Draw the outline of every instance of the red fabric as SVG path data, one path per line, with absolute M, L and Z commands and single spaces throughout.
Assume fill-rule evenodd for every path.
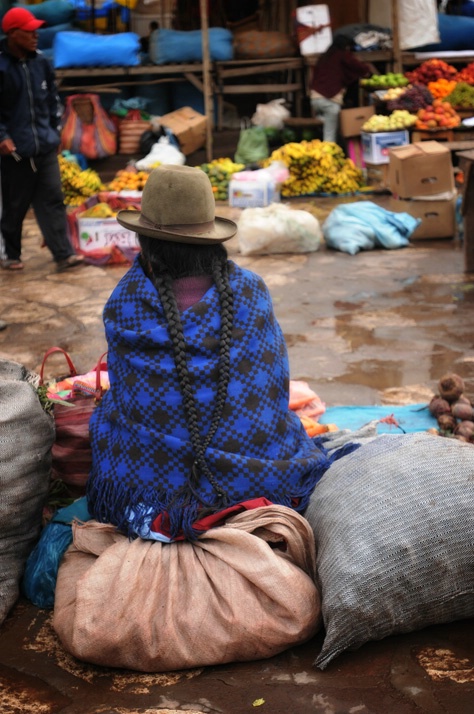
M 337 48 L 333 48 L 331 51 L 322 55 L 314 67 L 311 88 L 323 96 L 330 99 L 359 79 L 371 75 L 371 71 L 369 65 L 358 60 L 351 51 Z
M 218 512 L 207 516 L 197 521 L 193 525 L 194 529 L 204 532 L 214 527 L 223 525 L 230 516 L 247 510 L 251 510 L 265 506 L 270 506 L 273 504 L 267 499 L 262 497 L 240 503 Z M 161 533 L 170 538 L 169 523 L 167 514 L 160 514 L 153 522 L 151 526 L 151 531 Z M 184 536 L 180 536 L 175 540 L 184 540 Z

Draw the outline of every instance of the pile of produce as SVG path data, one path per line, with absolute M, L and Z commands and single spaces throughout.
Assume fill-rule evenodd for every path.
M 401 73 L 388 73 L 383 75 L 375 74 L 368 78 L 360 80 L 360 85 L 368 89 L 380 89 L 392 87 L 404 87 L 410 82 L 405 75 Z
M 464 82 L 471 85 L 474 85 L 474 62 L 469 64 L 458 72 L 457 79 L 458 82 Z
M 442 78 L 434 82 L 428 82 L 428 88 L 434 99 L 438 98 L 443 99 L 454 90 L 457 84 L 457 80 L 449 80 Z
M 116 213 L 108 203 L 102 201 L 84 211 L 80 213 L 81 218 L 85 217 L 98 218 L 106 218 L 115 217 Z
M 452 437 L 470 443 L 474 443 L 474 411 L 472 403 L 464 394 L 465 388 L 463 379 L 455 373 L 446 373 L 438 382 L 438 393 L 430 400 L 429 409 L 432 415 L 436 417 L 438 424 L 437 432 L 442 436 Z
M 138 206 L 114 196 L 107 195 L 106 200 L 101 200 L 93 206 L 80 213 L 81 218 L 87 217 L 96 218 L 111 218 L 116 217 L 118 211 L 125 209 L 130 210 L 139 210 Z
M 425 85 L 415 84 L 397 98 L 388 102 L 387 105 L 387 109 L 391 112 L 397 110 L 406 110 L 411 113 L 415 113 L 420 109 L 432 104 L 433 100 L 433 97 Z
M 212 186 L 214 194 L 216 200 L 227 200 L 228 196 L 229 183 L 234 173 L 241 171 L 245 168 L 244 164 L 234 163 L 231 158 L 226 157 L 213 160 L 209 163 L 205 163 L 199 166 L 208 176 Z
M 270 156 L 263 164 L 267 166 L 274 161 L 281 161 L 289 170 L 290 176 L 282 185 L 280 194 L 284 197 L 300 196 L 318 193 L 334 193 L 339 194 L 355 192 L 364 185 L 362 173 L 355 165 L 353 161 L 346 157 L 341 147 L 332 142 L 326 142 L 316 139 L 309 142 L 305 141 L 288 143 L 272 152 Z
M 435 82 L 440 79 L 452 80 L 457 78 L 458 73 L 456 68 L 439 59 L 429 59 L 424 62 L 415 69 L 405 73 L 406 78 L 412 83 L 419 83 L 427 85 L 431 82 Z
M 64 201 L 66 205 L 75 206 L 81 205 L 87 198 L 96 194 L 100 191 L 104 189 L 100 176 L 93 170 L 89 168 L 84 170 L 74 161 L 69 160 L 60 154 L 58 157 Z
M 474 86 L 472 86 L 468 83 L 464 82 L 459 82 L 450 94 L 446 96 L 445 100 L 455 107 L 467 109 L 474 109 Z
M 405 110 L 396 110 L 389 115 L 380 115 L 376 114 L 371 116 L 362 126 L 362 130 L 366 132 L 381 132 L 398 130 L 408 128 L 412 126 L 416 123 L 417 119 L 416 115 L 412 114 Z
M 142 191 L 149 176 L 149 171 L 139 171 L 132 167 L 125 169 L 119 170 L 107 187 L 109 191 L 115 191 L 119 192 L 124 190 L 129 191 Z
M 408 84 L 404 87 L 397 87 L 388 89 L 381 97 L 382 100 L 385 101 L 395 100 L 403 94 L 412 87 Z
M 421 130 L 440 130 L 452 128 L 459 126 L 461 122 L 460 116 L 456 112 L 451 104 L 440 99 L 435 99 L 432 105 L 420 110 L 417 114 L 417 120 L 414 128 Z

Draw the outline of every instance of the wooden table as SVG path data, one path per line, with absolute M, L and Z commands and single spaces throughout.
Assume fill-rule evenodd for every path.
M 304 93 L 304 64 L 302 56 L 297 57 L 266 59 L 251 59 L 214 62 L 215 85 L 214 90 L 217 102 L 217 129 L 223 129 L 223 108 L 225 95 L 248 94 L 277 94 L 285 97 L 294 107 L 295 116 L 300 116 L 302 112 L 302 101 Z M 281 74 L 279 80 L 269 80 L 266 84 L 255 80 L 271 73 Z M 234 79 L 253 79 L 253 81 L 245 81 L 234 83 Z
M 55 73 L 60 91 L 86 91 L 90 90 L 99 91 L 108 90 L 125 86 L 133 86 L 185 81 L 191 82 L 200 92 L 204 92 L 203 63 L 183 63 L 159 65 L 142 65 L 126 67 L 88 67 L 56 69 Z M 70 86 L 70 82 L 77 78 L 90 79 L 90 85 Z M 136 78 L 142 75 L 148 75 L 151 79 L 141 80 Z

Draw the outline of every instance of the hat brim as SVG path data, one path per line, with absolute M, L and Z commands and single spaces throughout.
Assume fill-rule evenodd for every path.
M 46 24 L 44 20 L 35 19 L 30 21 L 29 21 L 19 28 L 16 28 L 26 31 L 30 31 L 28 32 L 34 31 Z
M 173 231 L 171 226 L 156 227 L 151 225 L 147 220 L 143 218 L 140 211 L 132 210 L 122 210 L 117 213 L 116 219 L 120 225 L 130 230 L 142 235 L 167 241 L 173 242 L 195 244 L 212 244 L 225 242 L 234 236 L 237 231 L 237 224 L 229 219 L 215 217 L 212 229 L 201 233 L 193 232 Z

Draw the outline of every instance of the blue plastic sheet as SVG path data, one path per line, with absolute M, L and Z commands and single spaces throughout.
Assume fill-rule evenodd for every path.
M 11 7 L 23 7 L 33 14 L 37 19 L 42 20 L 50 27 L 56 25 L 72 22 L 75 14 L 75 7 L 74 3 L 67 0 L 45 0 L 37 4 L 31 4 L 24 2 L 13 3 Z
M 140 38 L 136 33 L 124 32 L 112 35 L 99 35 L 79 31 L 77 32 L 59 32 L 55 35 L 53 44 L 54 68 L 88 67 L 135 66 L 140 65 Z
M 86 498 L 82 497 L 69 506 L 58 510 L 50 522 L 44 527 L 39 540 L 27 560 L 21 586 L 23 594 L 36 606 L 43 609 L 52 609 L 54 605 L 55 590 L 58 571 L 62 557 L 72 541 L 72 521 L 76 519 L 85 522 L 91 519 L 87 507 Z
M 440 42 L 426 45 L 415 48 L 411 51 L 427 52 L 454 51 L 460 51 L 474 49 L 474 17 L 450 15 L 438 13 L 438 26 L 440 38 Z M 464 3 L 464 12 L 467 12 L 467 6 L 472 5 L 472 10 L 467 14 L 472 15 L 474 12 L 474 3 Z
M 182 31 L 167 29 L 154 30 L 150 38 L 149 55 L 152 62 L 157 65 L 172 63 L 202 61 L 202 30 Z M 209 44 L 209 52 L 211 61 L 225 61 L 233 59 L 233 36 L 231 31 L 225 28 L 209 28 L 208 32 Z
M 404 432 L 408 433 L 424 431 L 438 426 L 436 419 L 429 411 L 427 402 L 400 406 L 396 405 L 352 406 L 339 406 L 327 407 L 326 411 L 319 419 L 320 424 L 334 424 L 340 429 L 349 429 L 354 432 L 371 421 L 393 416 Z M 402 433 L 400 429 L 393 425 L 381 422 L 377 427 L 377 433 Z
M 409 244 L 409 238 L 421 221 L 405 212 L 391 212 L 370 201 L 361 201 L 341 205 L 332 210 L 322 227 L 324 239 L 328 247 L 354 255 L 361 250 L 370 250 L 376 248 L 395 249 L 405 247 Z

